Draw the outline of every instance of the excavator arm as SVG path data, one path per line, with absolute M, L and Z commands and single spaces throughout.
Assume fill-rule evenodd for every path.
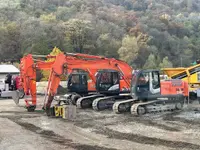
M 36 73 L 36 69 L 49 70 L 52 66 L 54 62 L 49 62 L 39 61 L 39 60 L 35 63 L 33 58 L 31 54 L 29 54 L 21 59 L 20 66 L 20 83 L 26 96 L 29 95 L 31 96 L 31 100 L 25 99 L 26 106 L 28 110 L 29 111 L 33 111 L 35 109 L 36 105 Z M 31 101 L 31 104 L 28 102 Z

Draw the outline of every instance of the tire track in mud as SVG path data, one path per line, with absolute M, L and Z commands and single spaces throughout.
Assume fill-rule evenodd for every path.
M 114 117 L 102 117 L 89 119 L 79 120 L 75 122 L 75 126 L 76 125 L 83 128 L 90 128 L 94 127 L 95 129 L 95 126 L 101 123 L 102 124 L 105 126 L 115 125 L 119 124 L 128 123 L 139 123 L 143 124 L 147 126 L 153 126 L 158 128 L 161 129 L 169 131 L 177 132 L 182 131 L 177 127 L 178 128 L 174 127 L 171 127 L 164 124 L 161 124 L 151 120 L 137 117 L 129 116 L 125 116 L 125 118 L 123 119 L 118 117 L 114 119 L 116 120 L 109 122 L 103 122 L 103 118 L 104 119 L 112 118 L 111 119 Z
M 108 138 L 118 139 L 122 140 L 126 140 L 142 144 L 145 144 L 163 146 L 172 148 L 181 149 L 185 148 L 188 149 L 192 149 L 197 150 L 195 149 L 200 149 L 200 145 L 190 143 L 181 141 L 171 141 L 157 138 L 144 136 L 142 135 L 135 134 L 129 133 L 124 133 L 107 128 L 105 128 L 99 127 L 99 128 L 94 131 L 94 132 L 98 134 L 102 134 L 108 136 Z
M 25 129 L 37 134 L 46 139 L 57 144 L 64 146 L 73 148 L 79 150 L 115 150 L 117 149 L 103 147 L 95 145 L 91 145 L 75 143 L 70 139 L 66 139 L 66 138 L 62 136 L 57 134 L 54 132 L 50 130 L 45 130 L 39 127 L 34 125 L 35 124 L 27 123 L 19 120 L 22 118 L 27 118 L 26 117 L 18 116 L 13 117 L 9 116 L 1 116 L 2 118 L 6 118 L 14 122 L 19 125 Z M 28 119 L 30 116 L 27 116 Z
M 144 125 L 152 127 L 152 126 L 157 128 L 160 129 L 166 130 L 169 131 L 177 132 L 181 131 L 179 128 L 173 127 L 168 126 L 164 124 L 161 124 L 152 120 L 152 119 L 150 120 L 149 118 L 137 117 L 128 117 L 130 118 L 126 118 L 121 122 L 129 123 L 133 122 L 140 123 Z
M 95 133 L 97 133 L 108 136 L 108 138 L 119 139 L 131 141 L 143 144 L 157 145 L 169 147 L 177 149 L 184 149 L 182 148 L 191 149 L 200 149 L 200 145 L 190 143 L 181 141 L 171 141 L 163 139 L 145 136 L 136 134 L 128 133 L 124 133 L 113 130 L 106 127 L 102 128 L 99 123 L 99 119 L 95 120 L 86 120 L 89 122 L 77 122 L 74 124 L 83 128 L 93 128 Z M 123 119 L 117 117 L 118 120 L 113 122 L 104 123 L 100 122 L 105 126 L 113 125 L 117 125 L 119 123 L 129 123 L 134 122 L 141 123 L 148 126 L 156 126 L 157 128 L 164 129 L 169 131 L 178 132 L 182 130 L 177 127 L 170 127 L 166 125 L 157 123 L 153 121 L 152 122 L 151 116 L 149 119 L 149 116 L 139 117 L 127 116 Z M 172 121 L 177 121 L 181 120 L 185 123 L 188 123 L 188 120 L 175 117 L 181 113 L 181 111 L 176 112 L 178 111 L 167 114 L 162 114 L 161 116 L 157 116 L 156 119 L 161 119 L 165 121 L 167 120 Z M 200 121 L 196 122 L 200 127 Z
M 97 117 L 95 117 L 90 119 L 80 120 L 75 122 L 75 125 L 85 128 L 89 128 L 91 127 L 95 129 L 94 132 L 104 135 L 108 136 L 108 138 L 124 140 L 126 140 L 143 144 L 157 145 L 180 149 L 186 148 L 187 149 L 200 149 L 200 145 L 190 143 L 181 141 L 172 141 L 151 137 L 149 137 L 141 135 L 129 133 L 124 133 L 113 130 L 108 128 L 104 128 L 98 124 L 98 120 L 102 120 L 108 117 L 104 116 L 99 118 L 98 116 L 97 120 L 93 119 Z M 25 129 L 40 135 L 42 137 L 53 142 L 68 147 L 66 146 L 71 147 L 80 150 L 110 150 L 110 148 L 101 147 L 88 145 L 73 143 L 73 141 L 69 139 L 67 139 L 62 136 L 61 136 L 50 130 L 44 130 L 41 128 L 29 123 L 26 123 L 19 120 L 22 118 L 41 117 L 39 116 L 30 116 L 24 115 L 24 112 L 21 114 L 25 116 L 1 116 L 0 117 L 5 118 L 7 118 L 21 126 Z M 103 123 L 103 125 L 116 125 L 117 123 L 130 122 L 136 122 L 151 126 L 156 126 L 156 127 L 165 129 L 171 131 L 176 131 L 178 132 L 179 130 L 175 128 L 171 128 L 168 126 L 162 124 L 156 123 L 149 119 L 144 117 L 144 118 L 135 117 L 131 116 L 128 116 L 124 119 L 120 119 L 115 122 L 107 123 Z M 163 120 L 172 121 L 180 121 L 188 124 L 192 124 L 187 119 L 175 117 L 175 116 L 180 113 L 171 113 L 163 116 L 162 115 Z M 200 126 L 200 121 L 196 121 L 195 124 L 199 126 Z M 7 113 L 9 112 L 5 112 L 3 113 Z
M 45 112 L 35 110 L 34 112 L 30 112 L 24 111 L 25 112 L 17 111 L 0 111 L 0 113 L 9 113 L 22 114 L 22 115 L 25 114 L 31 114 L 29 115 L 36 114 L 43 114 Z
M 182 118 L 183 117 L 175 116 L 179 114 L 173 115 L 175 114 L 167 114 L 164 118 L 163 116 L 163 120 L 170 121 L 176 121 L 181 122 L 186 124 L 186 126 L 189 125 L 195 125 L 199 127 L 200 127 L 200 120 L 195 119 L 197 120 L 195 120 Z

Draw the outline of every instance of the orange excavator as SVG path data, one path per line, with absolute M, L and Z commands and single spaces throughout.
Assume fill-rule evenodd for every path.
M 63 75 L 69 74 L 75 69 L 79 69 L 83 70 L 87 72 L 91 75 L 92 80 L 96 83 L 96 87 L 97 93 L 92 95 L 92 96 L 97 97 L 101 97 L 105 95 L 103 94 L 110 95 L 118 95 L 121 91 L 128 92 L 130 91 L 130 85 L 132 69 L 129 65 L 122 61 L 114 59 L 115 58 L 95 59 L 91 59 L 87 60 L 83 59 L 79 59 L 80 62 L 76 61 L 72 62 L 68 62 L 67 55 L 63 54 L 59 54 L 56 58 L 55 62 L 52 67 L 49 79 L 47 91 L 48 91 L 48 97 L 46 103 L 45 101 L 44 109 L 46 109 L 47 113 L 48 114 L 57 89 L 60 82 L 60 77 Z M 85 77 L 83 73 L 80 77 L 79 75 L 79 81 L 83 81 L 81 83 L 75 84 L 71 87 L 82 89 L 83 91 L 88 89 L 86 84 L 84 84 L 86 80 L 86 75 Z M 88 105 L 88 100 L 85 104 L 81 103 L 84 105 Z M 101 92 L 103 93 L 98 93 L 99 90 L 103 91 Z M 90 100 L 89 105 L 91 105 L 92 104 Z M 69 81 L 71 80 L 70 78 Z
M 81 106 L 82 108 L 86 108 L 93 105 L 96 110 L 101 110 L 110 107 L 112 107 L 114 111 L 118 113 L 126 111 L 130 111 L 134 114 L 141 114 L 158 111 L 176 109 L 180 109 L 184 101 L 184 98 L 188 96 L 188 87 L 186 83 L 180 80 L 171 80 L 160 82 L 159 71 L 155 70 L 143 70 L 136 74 L 132 75 L 132 68 L 124 62 L 119 60 L 113 59 L 104 58 L 99 56 L 95 56 L 84 54 L 80 54 L 80 56 L 76 54 L 59 54 L 56 58 L 55 62 L 51 65 L 51 73 L 49 78 L 48 87 L 47 89 L 48 93 L 47 101 L 45 101 L 44 108 L 48 114 L 55 94 L 59 85 L 61 76 L 70 74 L 68 81 L 68 88 L 70 88 L 76 92 L 88 92 L 87 75 L 81 72 L 73 74 L 73 69 L 80 69 L 88 72 L 91 77 L 92 81 L 96 84 L 96 94 L 91 95 L 92 98 L 86 96 L 86 100 L 83 101 L 79 99 L 85 98 L 85 95 L 77 100 L 77 105 Z M 36 100 L 32 99 L 32 106 L 35 110 L 36 104 Z M 73 77 L 78 75 L 78 82 L 74 82 Z M 125 91 L 125 95 L 121 94 Z M 96 103 L 96 99 L 97 99 L 99 103 Z M 147 78 L 149 79 L 147 83 Z
M 132 76 L 132 69 L 129 65 L 124 62 L 119 60 L 113 59 L 113 61 L 109 60 L 101 60 L 103 61 L 95 60 L 90 60 L 84 61 L 80 64 L 68 63 L 65 55 L 63 54 L 58 55 L 52 68 L 51 74 L 49 79 L 48 92 L 48 96 L 47 101 L 45 101 L 44 109 L 46 109 L 47 115 L 51 115 L 51 104 L 56 93 L 57 88 L 59 84 L 61 75 L 70 73 L 74 68 L 82 69 L 87 71 L 88 67 L 94 74 L 96 72 L 95 80 L 97 93 L 90 96 L 83 96 L 77 100 L 77 106 L 83 108 L 87 108 L 92 106 L 96 110 L 101 110 L 109 108 L 113 108 L 113 111 L 118 112 L 130 111 L 134 114 L 139 114 L 139 115 L 152 112 L 165 110 L 181 109 L 184 103 L 185 97 L 188 97 L 188 87 L 187 83 L 180 80 L 169 80 L 160 82 L 160 78 L 159 71 L 155 70 L 142 70 Z
M 29 96 L 30 94 L 31 98 L 32 104 L 29 104 L 29 101 L 31 100 L 25 99 L 25 101 L 27 110 L 30 111 L 34 110 L 36 105 L 36 98 L 37 100 L 36 93 L 36 69 L 45 70 L 49 70 L 52 66 L 54 62 L 47 62 L 39 60 L 34 60 L 32 55 L 30 54 L 28 55 L 23 57 L 20 62 L 20 83 L 21 87 L 25 94 L 25 96 Z M 17 99 L 14 99 L 16 104 L 19 103 L 19 98 L 15 98 Z M 47 58 L 50 57 L 52 56 L 47 56 Z
M 67 70 L 70 74 L 68 78 L 68 91 L 72 93 L 71 94 L 73 99 L 73 101 L 77 100 L 77 97 L 88 95 L 89 92 L 95 92 L 96 90 L 95 85 L 96 81 L 96 77 L 95 76 L 98 70 L 101 69 L 108 67 L 108 69 L 112 69 L 112 68 L 116 69 L 116 66 L 109 64 L 114 61 L 119 61 L 117 60 L 103 57 L 77 53 L 67 53 L 61 55 L 65 57 L 64 62 L 71 67 Z M 36 101 L 36 69 L 50 70 L 50 69 L 54 72 L 60 67 L 59 65 L 63 62 L 61 58 L 60 57 L 52 56 L 49 55 L 44 57 L 49 58 L 49 57 L 53 58 L 57 57 L 56 61 L 50 62 L 46 62 L 39 60 L 34 60 L 31 54 L 29 54 L 21 59 L 20 68 L 20 74 L 21 84 L 26 95 L 31 95 L 31 100 L 26 99 L 25 101 L 26 103 L 26 107 L 28 111 L 34 111 L 36 107 L 37 102 Z M 54 83 L 48 82 L 48 87 L 55 85 Z M 88 82 L 87 78 L 88 74 L 91 79 L 92 80 Z M 75 73 L 74 70 L 78 71 L 82 70 L 86 72 L 79 72 Z M 78 84 L 73 81 L 78 77 Z M 58 88 L 54 88 L 56 92 L 56 90 Z M 52 75 L 51 73 L 50 78 L 50 80 Z M 57 81 L 57 80 L 53 81 L 53 82 Z M 40 56 L 43 57 L 45 56 Z M 56 84 L 58 87 L 57 83 Z

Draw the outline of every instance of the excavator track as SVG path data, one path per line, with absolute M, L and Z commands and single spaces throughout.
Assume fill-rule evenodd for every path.
M 105 96 L 100 94 L 98 95 L 93 95 L 79 98 L 76 103 L 78 109 L 79 108 L 83 109 L 87 108 L 91 108 L 92 106 L 93 100 L 100 97 L 101 97 Z
M 151 100 L 147 102 L 142 102 L 136 99 L 131 99 L 123 101 L 115 102 L 113 106 L 113 111 L 116 113 L 131 112 L 131 114 L 136 115 L 142 115 L 148 113 L 167 111 L 169 111 L 173 110 L 178 109 L 178 110 L 182 108 L 184 103 L 184 97 L 161 97 L 154 100 Z
M 110 108 L 112 109 L 113 104 L 117 101 L 118 101 L 131 98 L 131 96 L 129 95 L 117 95 L 115 96 L 101 97 L 94 100 L 92 104 L 93 109 L 97 111 L 105 110 L 106 109 L 110 109 Z
M 127 99 L 129 100 L 119 101 L 114 103 L 112 108 L 114 112 L 118 114 L 121 113 L 125 112 L 129 112 L 132 104 L 137 100 L 135 99 Z
M 167 111 L 178 110 L 182 109 L 183 105 L 183 102 L 180 101 L 175 103 L 170 103 L 170 102 L 168 103 L 169 100 L 163 100 L 157 101 L 159 100 L 154 100 L 154 101 L 139 103 L 133 104 L 131 107 L 131 114 L 134 115 L 138 116 L 139 115 L 143 115 L 147 113 L 155 113 Z
M 115 100 L 115 97 L 117 96 L 111 96 L 109 97 L 102 97 L 98 98 L 93 101 L 92 106 L 94 110 L 98 111 L 102 110 L 107 109 L 114 104 Z

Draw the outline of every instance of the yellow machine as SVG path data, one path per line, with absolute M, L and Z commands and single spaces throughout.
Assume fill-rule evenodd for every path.
M 191 101 L 192 100 L 193 100 L 197 98 L 197 96 L 196 92 L 197 88 L 200 88 L 200 64 L 199 64 L 186 68 L 165 68 L 161 70 L 170 78 L 173 79 L 180 79 L 185 81 L 188 82 L 189 86 L 190 90 L 189 88 L 190 93 L 189 93 Z

